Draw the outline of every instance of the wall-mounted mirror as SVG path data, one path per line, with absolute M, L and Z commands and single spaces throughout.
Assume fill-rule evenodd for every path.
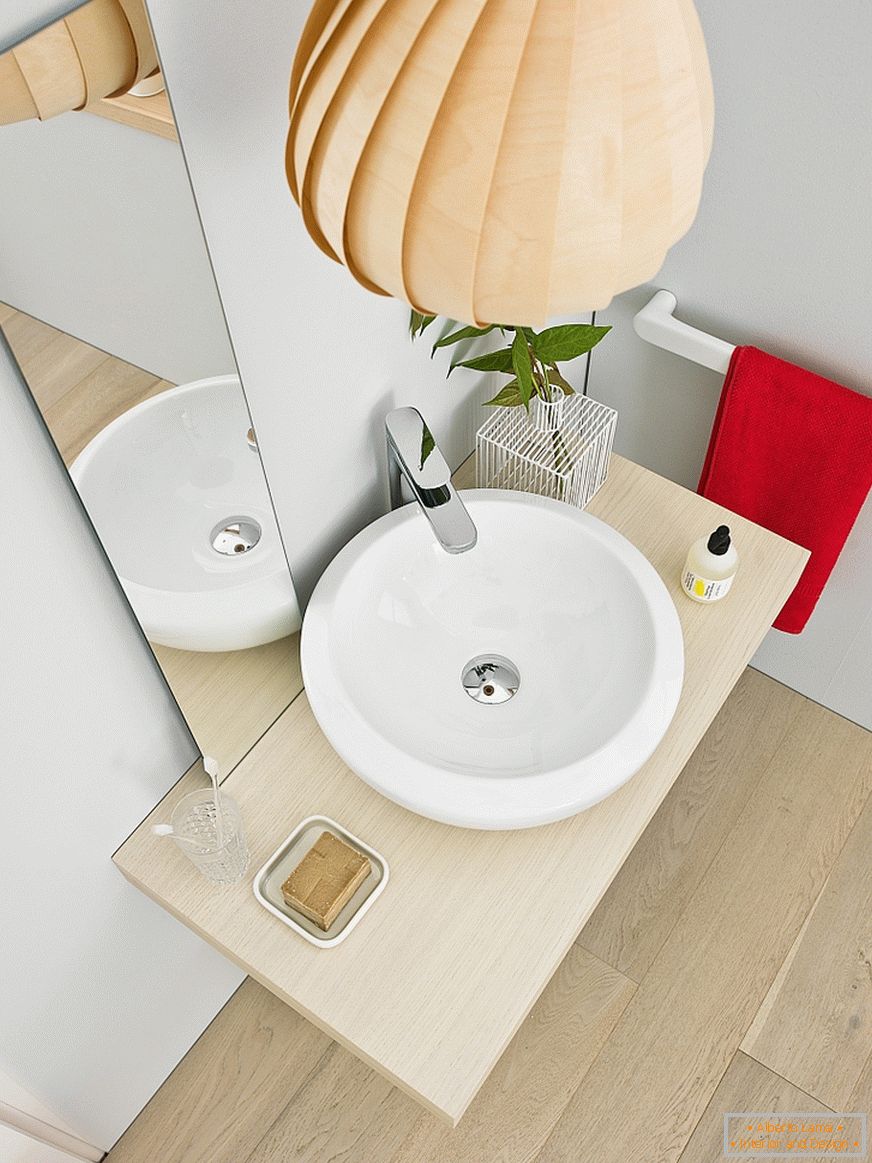
M 131 0 L 114 6 L 86 4 L 12 49 L 0 63 L 0 325 L 158 662 L 201 749 L 228 771 L 299 692 L 296 638 L 300 616 L 242 386 L 237 372 L 166 93 L 162 92 L 144 6 Z

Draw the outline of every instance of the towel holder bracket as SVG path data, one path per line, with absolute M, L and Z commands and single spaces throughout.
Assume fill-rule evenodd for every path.
M 634 317 L 633 323 L 636 333 L 645 341 L 725 375 L 728 369 L 734 350 L 734 346 L 674 318 L 677 301 L 676 296 L 668 290 L 660 289 Z

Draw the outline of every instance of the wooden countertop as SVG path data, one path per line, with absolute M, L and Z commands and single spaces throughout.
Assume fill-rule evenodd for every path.
M 615 455 L 608 481 L 589 508 L 628 537 L 658 569 L 674 598 L 685 636 L 686 676 L 678 711 L 661 745 L 642 770 L 610 798 L 567 821 L 519 832 L 481 832 L 454 828 L 417 817 L 380 796 L 356 777 L 330 749 L 302 693 L 227 779 L 226 786 L 241 806 L 252 852 L 252 873 L 240 885 L 217 889 L 202 880 L 180 852 L 150 832 L 151 822 L 166 821 L 179 796 L 207 781 L 199 770 L 187 774 L 116 853 L 114 860 L 126 877 L 282 999 L 434 1112 L 456 1124 L 551 977 L 721 706 L 791 590 L 807 559 L 806 551 Z M 331 815 L 387 856 L 392 878 L 383 896 L 344 943 L 327 951 L 303 942 L 257 903 L 250 888 L 254 873 L 303 817 L 317 813 Z M 712 606 L 697 605 L 679 593 L 678 578 L 690 542 L 726 519 L 732 527 L 742 562 L 729 598 Z M 470 483 L 468 463 L 457 484 Z

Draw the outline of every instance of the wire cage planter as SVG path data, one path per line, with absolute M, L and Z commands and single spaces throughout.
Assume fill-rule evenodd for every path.
M 498 407 L 478 431 L 476 441 L 476 474 L 478 487 L 525 491 L 557 499 L 584 509 L 606 480 L 616 427 L 617 414 L 615 410 L 589 397 L 577 394 L 568 397 L 560 393 L 549 402 L 534 396 L 529 413 L 522 407 Z

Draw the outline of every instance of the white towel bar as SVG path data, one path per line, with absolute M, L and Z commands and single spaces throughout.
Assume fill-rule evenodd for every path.
M 682 322 L 673 317 L 677 302 L 675 295 L 662 289 L 657 291 L 648 304 L 634 316 L 634 329 L 643 340 L 725 375 L 735 348 L 728 343 Z

